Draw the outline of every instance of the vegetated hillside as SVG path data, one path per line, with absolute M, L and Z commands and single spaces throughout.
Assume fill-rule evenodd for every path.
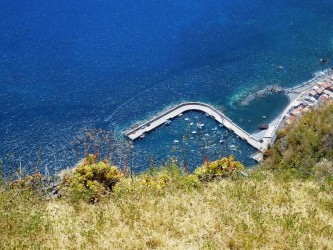
M 265 163 L 266 166 L 272 169 L 286 169 L 297 172 L 304 177 L 308 177 L 316 173 L 316 165 L 322 166 L 325 165 L 328 169 L 332 167 L 333 153 L 333 102 L 329 102 L 323 107 L 313 109 L 309 112 L 305 113 L 295 124 L 287 127 L 278 133 L 278 140 L 270 150 L 269 149 L 266 155 L 267 159 Z
M 106 196 L 97 203 L 93 204 L 82 201 L 73 202 L 63 198 L 47 200 L 27 191 L 12 190 L 0 193 L 0 249 L 25 249 L 29 248 L 52 249 L 251 249 L 256 248 L 279 249 L 333 249 L 333 219 L 333 197 L 332 186 L 312 180 L 301 180 L 293 178 L 285 179 L 268 172 L 259 171 L 247 178 L 228 179 L 206 183 L 188 189 L 174 184 L 162 188 L 148 187 L 135 179 L 133 183 L 127 179 L 110 195 Z
M 50 197 L 45 194 L 40 175 L 36 175 L 14 182 L 10 182 L 0 179 L 0 249 L 192 249 L 333 249 L 333 180 L 331 158 L 332 148 L 326 147 L 330 140 L 326 136 L 332 127 L 322 125 L 321 122 L 332 123 L 332 104 L 324 108 L 308 114 L 294 126 L 281 133 L 277 145 L 270 150 L 264 165 L 248 171 L 248 177 L 244 174 L 242 166 L 231 158 L 225 158 L 212 163 L 206 163 L 191 174 L 187 174 L 173 162 L 160 169 L 151 169 L 145 173 L 135 176 L 128 176 L 106 162 L 89 156 L 82 164 L 62 177 L 59 197 Z M 313 139 L 313 143 L 305 144 L 306 138 L 299 131 L 307 131 L 307 135 Z

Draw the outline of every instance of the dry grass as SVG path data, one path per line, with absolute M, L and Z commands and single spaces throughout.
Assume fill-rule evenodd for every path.
M 83 203 L 74 203 L 62 199 L 46 201 L 41 205 L 26 203 L 25 207 L 32 207 L 30 214 L 35 214 L 38 208 L 43 221 L 31 221 L 31 216 L 12 223 L 11 228 L 16 226 L 30 228 L 25 224 L 35 223 L 36 230 L 31 235 L 15 233 L 14 229 L 10 235 L 2 230 L 0 234 L 5 240 L 0 243 L 0 249 L 9 246 L 15 248 L 26 247 L 48 249 L 333 249 L 333 193 L 332 186 L 312 180 L 303 181 L 295 179 L 285 180 L 268 173 L 258 173 L 254 176 L 240 180 L 226 180 L 205 184 L 200 188 L 188 190 L 170 187 L 159 191 L 151 189 L 140 189 L 136 191 L 125 193 L 121 188 L 114 194 L 94 205 Z
M 38 249 L 42 246 L 46 245 L 49 238 L 48 234 L 50 231 L 50 225 L 46 212 L 46 200 L 28 191 L 20 190 L 3 191 L 0 186 L 0 238 L 1 236 L 0 245 L 0 249 Z

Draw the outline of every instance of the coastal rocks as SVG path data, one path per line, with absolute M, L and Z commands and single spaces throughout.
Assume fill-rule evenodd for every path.
M 249 105 L 249 103 L 253 100 L 257 98 L 263 97 L 269 94 L 274 93 L 280 93 L 284 91 L 285 90 L 281 87 L 277 85 L 270 85 L 265 88 L 250 94 L 241 100 L 237 103 L 240 106 L 244 106 Z

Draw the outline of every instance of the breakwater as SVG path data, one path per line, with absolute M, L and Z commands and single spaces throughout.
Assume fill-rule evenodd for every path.
M 211 117 L 245 141 L 253 147 L 262 152 L 266 149 L 268 145 L 268 141 L 263 141 L 255 139 L 253 136 L 241 128 L 230 119 L 221 112 L 215 108 L 209 105 L 204 103 L 194 102 L 186 102 L 188 103 L 183 103 L 174 107 L 169 110 L 134 128 L 123 133 L 131 140 L 135 140 L 141 137 L 160 126 L 168 123 L 172 119 L 186 112 L 191 111 L 200 111 L 205 113 Z

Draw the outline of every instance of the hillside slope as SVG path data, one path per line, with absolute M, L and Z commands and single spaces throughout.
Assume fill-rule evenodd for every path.
M 45 195 L 34 178 L 28 177 L 28 186 L 21 182 L 13 183 L 0 179 L 0 249 L 233 249 L 333 249 L 333 185 L 332 148 L 333 105 L 329 104 L 324 108 L 309 112 L 295 124 L 280 133 L 277 143 L 268 151 L 266 160 L 263 165 L 247 171 L 249 176 L 231 175 L 226 178 L 206 178 L 201 181 L 194 175 L 184 174 L 177 166 L 147 173 L 133 177 L 124 177 L 114 168 L 110 168 L 115 174 L 108 179 L 112 181 L 112 192 L 99 197 L 98 202 L 90 203 L 76 196 L 76 191 L 85 191 L 85 187 L 82 183 L 82 175 L 72 175 L 75 184 L 70 194 L 51 198 Z M 99 174 L 108 167 L 106 163 L 93 164 L 95 170 Z M 91 181 L 89 187 L 98 193 L 104 187 L 99 183 Z M 229 160 L 219 161 L 226 165 L 223 171 L 237 169 Z M 82 171 L 89 168 L 89 164 L 78 169 Z M 218 161 L 209 165 L 218 167 Z M 91 177 L 93 173 L 86 172 Z M 201 175 L 204 169 L 200 168 Z

